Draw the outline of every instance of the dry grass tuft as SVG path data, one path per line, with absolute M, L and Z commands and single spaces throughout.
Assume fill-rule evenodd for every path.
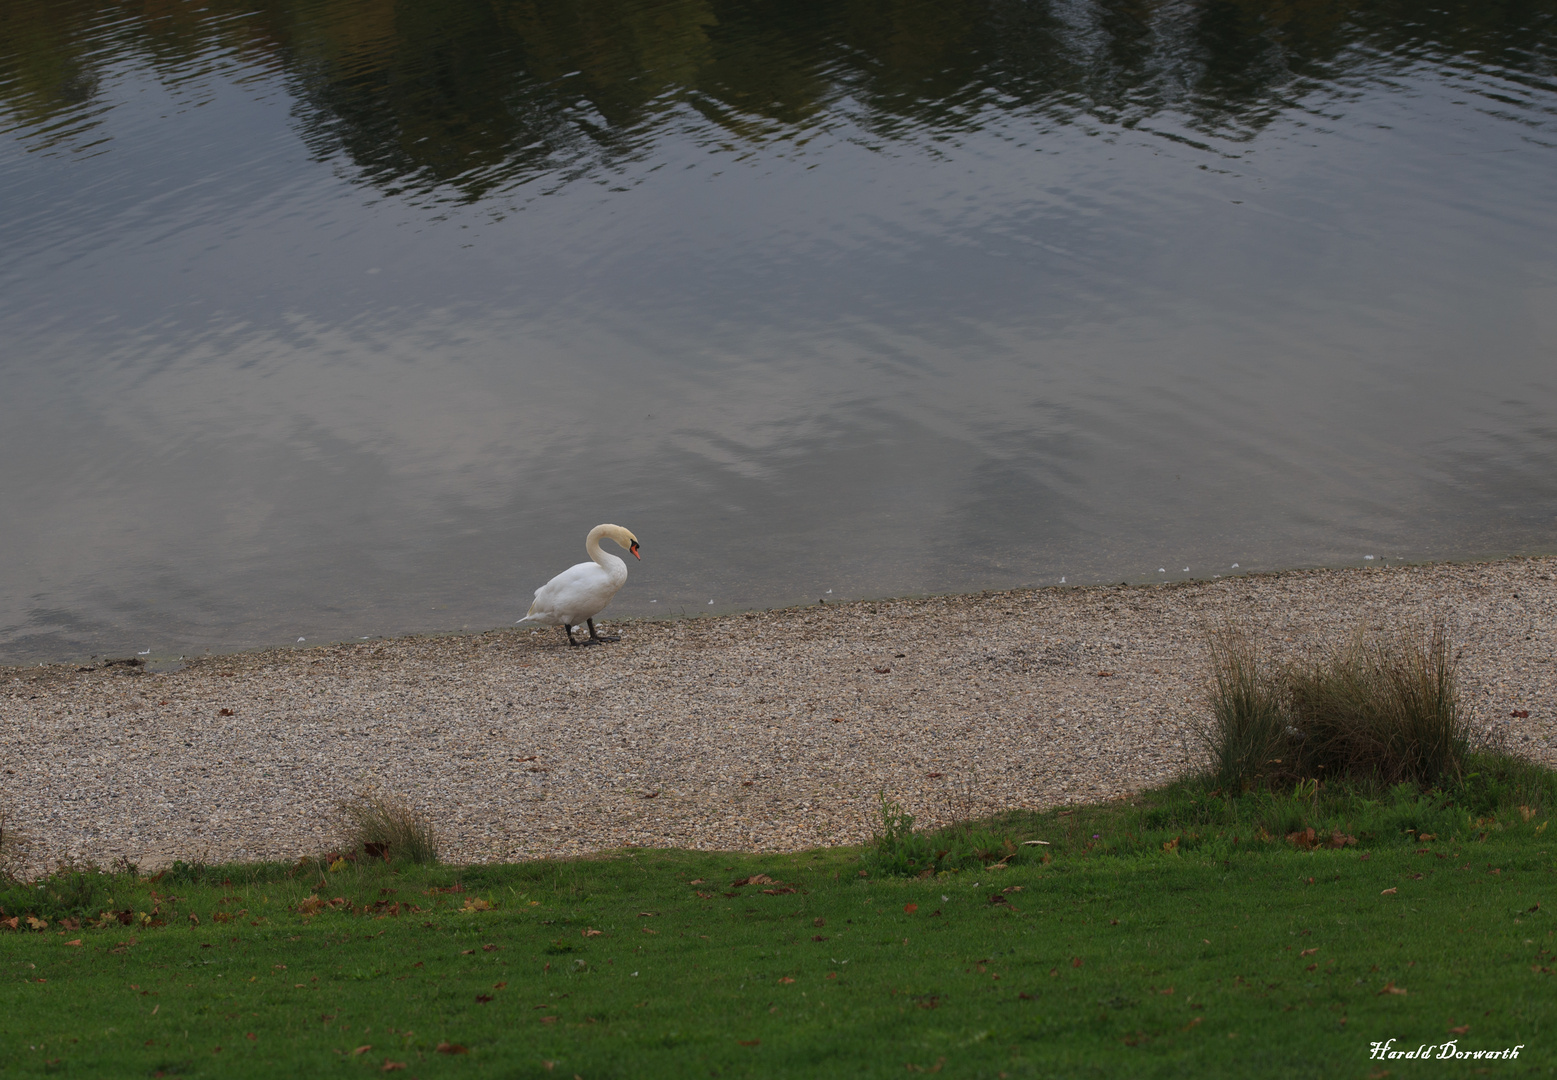
M 360 848 L 369 856 L 382 857 L 387 861 L 397 859 L 419 864 L 437 863 L 439 840 L 432 820 L 405 799 L 370 786 L 352 798 L 341 802 L 337 808 L 347 845 L 353 849 Z
M 1401 629 L 1369 637 L 1361 636 L 1308 662 L 1279 666 L 1266 662 L 1246 632 L 1227 624 L 1209 634 L 1212 663 L 1211 715 L 1198 732 L 1209 758 L 1209 776 L 1218 788 L 1230 793 L 1313 780 L 1348 780 L 1378 787 L 1410 782 L 1423 787 L 1459 783 L 1472 748 L 1469 722 L 1459 705 L 1454 654 L 1443 627 Z
M 31 846 L 30 839 L 17 828 L 15 812 L 0 804 L 0 881 L 9 880 L 16 880 L 23 876 L 24 865 Z
M 1295 668 L 1286 673 L 1292 724 L 1301 733 L 1300 758 L 1306 775 L 1372 777 L 1386 785 L 1408 782 L 1426 786 L 1457 782 L 1463 777 L 1462 763 L 1470 749 L 1470 731 L 1459 705 L 1453 650 L 1441 625 L 1426 631 L 1412 627 L 1372 639 L 1357 638 L 1318 662 Z
M 1295 773 L 1283 683 L 1280 674 L 1264 662 L 1255 642 L 1235 624 L 1226 623 L 1207 634 L 1212 665 L 1213 685 L 1210 697 L 1211 715 L 1195 732 L 1209 755 L 1211 777 L 1216 787 L 1234 794 Z

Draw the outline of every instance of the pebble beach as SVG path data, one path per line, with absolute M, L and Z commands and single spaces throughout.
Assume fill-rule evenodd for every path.
M 928 824 L 977 813 L 1116 798 L 1171 779 L 1199 761 L 1194 725 L 1206 714 L 1208 627 L 1232 618 L 1276 658 L 1294 658 L 1362 631 L 1443 621 L 1458 648 L 1462 701 L 1474 724 L 1526 757 L 1557 767 L 1557 558 L 1516 559 L 1486 563 L 1295 571 L 1157 586 L 1057 588 L 835 604 L 667 621 L 604 621 L 619 643 L 570 649 L 556 626 L 291 648 L 196 659 L 176 671 L 148 672 L 130 663 L 0 669 L 0 807 L 29 842 L 27 865 L 35 871 L 63 860 L 130 861 L 147 870 L 181 860 L 290 859 L 325 851 L 338 841 L 337 804 L 368 786 L 408 799 L 436 821 L 445 861 L 466 863 L 580 855 L 630 846 L 786 851 L 867 840 L 882 792 Z

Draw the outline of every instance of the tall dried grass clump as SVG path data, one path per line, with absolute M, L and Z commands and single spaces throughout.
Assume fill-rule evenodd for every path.
M 1370 637 L 1360 635 L 1314 660 L 1280 666 L 1265 661 L 1248 634 L 1228 624 L 1208 635 L 1213 673 L 1209 717 L 1198 733 L 1208 755 L 1210 779 L 1231 794 L 1261 787 L 1273 788 L 1309 779 L 1347 780 L 1381 788 L 1407 782 L 1426 788 L 1460 782 L 1472 742 L 1468 719 L 1460 708 L 1454 652 L 1443 627 L 1401 629 Z
M 1429 630 L 1403 629 L 1371 639 L 1358 637 L 1321 660 L 1287 671 L 1288 697 L 1293 727 L 1301 733 L 1300 760 L 1308 776 L 1343 773 L 1358 778 L 1372 778 L 1385 785 L 1409 782 L 1425 787 L 1460 782 L 1471 743 L 1469 726 L 1459 704 L 1454 653 L 1442 625 Z
M 383 856 L 387 861 L 397 859 L 419 864 L 429 864 L 438 862 L 439 841 L 436 829 L 429 817 L 418 810 L 406 799 L 369 787 L 353 797 L 340 803 L 338 809 L 347 842 L 352 848 L 360 847 L 371 856 Z
M 1228 623 L 1208 633 L 1213 682 L 1210 698 L 1211 718 L 1198 726 L 1197 735 L 1209 757 L 1211 778 L 1217 788 L 1234 794 L 1287 776 L 1292 770 L 1291 739 L 1281 676 L 1263 662 L 1255 643 L 1237 626 Z

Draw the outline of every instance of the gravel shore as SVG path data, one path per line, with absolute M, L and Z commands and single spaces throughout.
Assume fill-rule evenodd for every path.
M 612 623 L 620 643 L 569 650 L 558 628 L 401 639 L 203 658 L 176 672 L 151 674 L 126 666 L 0 669 L 0 798 L 31 841 L 34 867 L 68 857 L 106 862 L 123 856 L 147 869 L 178 859 L 291 859 L 332 843 L 334 803 L 371 783 L 407 797 L 436 817 L 448 861 L 471 862 L 571 855 L 631 845 L 775 851 L 861 841 L 870 835 L 879 790 L 931 823 L 955 814 L 1103 799 L 1167 780 L 1196 759 L 1192 722 L 1205 710 L 1205 627 L 1232 614 L 1280 656 L 1339 640 L 1357 629 L 1442 618 L 1462 647 L 1462 695 L 1477 724 L 1501 729 L 1513 750 L 1557 766 L 1557 558 L 1454 565 L 1289 572 L 1163 586 L 1066 588 L 854 603 L 673 621 Z

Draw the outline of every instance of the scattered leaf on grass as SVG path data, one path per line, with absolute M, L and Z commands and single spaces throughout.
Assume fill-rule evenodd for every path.
M 581 936 L 585 938 L 599 936 L 603 936 L 604 932 L 593 928 L 586 928 L 581 932 Z
M 1181 1030 L 1189 1030 L 1197 1026 L 1202 1023 L 1204 1017 L 1198 1017 L 1198 1016 L 1191 1019 Z
M 904 906 L 904 912 L 911 914 L 918 910 L 918 905 L 915 903 L 909 903 Z
M 1470 1024 L 1448 1028 L 1448 1033 L 1458 1036 L 1466 1035 L 1470 1029 Z
M 371 1050 L 372 1048 L 370 1044 L 366 1044 L 358 1047 L 352 1051 L 353 1055 L 361 1055 Z
M 1392 980 L 1379 991 L 1377 996 L 1390 995 L 1397 995 L 1404 996 L 1409 992 L 1404 988 L 1396 987 Z
M 791 977 L 785 976 L 777 980 L 781 983 L 786 984 L 792 984 L 795 980 Z
M 1083 960 L 1079 957 L 1074 957 L 1071 962 L 1073 968 L 1079 968 L 1083 966 Z
M 386 1058 L 382 1067 L 381 1071 L 386 1072 L 402 1070 L 408 1067 L 405 1062 L 396 1062 Z
M 753 1047 L 760 1045 L 760 1039 L 755 1039 L 751 1040 L 740 1040 L 738 1045 Z
M 1319 951 L 1319 947 L 1313 947 L 1301 951 L 1299 955 L 1302 957 L 1306 957 L 1314 954 Z
M 1381 895 L 1394 895 L 1398 892 L 1396 887 L 1391 887 L 1381 891 Z
M 485 1004 L 493 1000 L 492 995 L 483 994 L 476 995 L 475 1000 L 479 1003 Z
M 458 1043 L 439 1042 L 435 1048 L 435 1052 L 446 1054 L 465 1054 L 469 1052 L 467 1047 Z

